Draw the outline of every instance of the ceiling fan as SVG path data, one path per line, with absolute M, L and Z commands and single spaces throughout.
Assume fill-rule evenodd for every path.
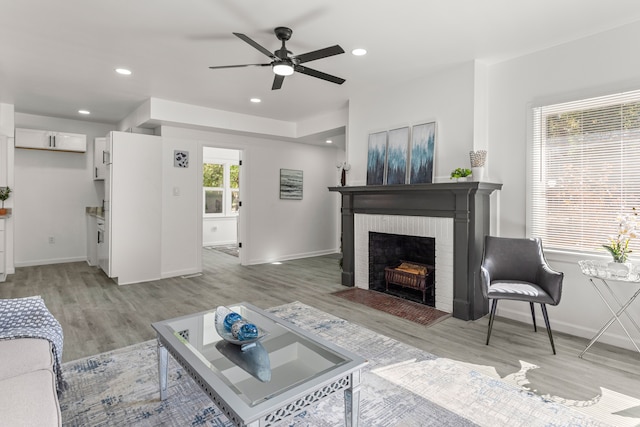
M 292 34 L 292 29 L 285 27 L 278 27 L 273 30 L 277 38 L 282 41 L 282 47 L 272 53 L 268 50 L 244 34 L 238 33 L 233 34 L 273 60 L 269 63 L 220 66 L 211 66 L 210 69 L 214 69 L 235 68 L 257 66 L 262 67 L 271 66 L 275 76 L 271 90 L 276 90 L 281 88 L 285 77 L 297 72 L 338 84 L 344 83 L 345 79 L 330 75 L 307 67 L 300 64 L 344 53 L 344 50 L 338 45 L 333 46 L 299 55 L 293 55 L 291 51 L 287 50 L 285 44 L 290 38 Z

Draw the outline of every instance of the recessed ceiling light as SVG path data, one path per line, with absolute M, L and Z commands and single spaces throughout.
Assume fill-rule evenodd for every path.
M 88 115 L 90 114 L 90 111 L 83 109 L 82 109 L 78 110 L 78 112 L 79 114 Z
M 352 50 L 352 54 L 356 56 L 362 56 L 367 54 L 367 53 L 366 49 L 362 48 L 357 48 Z
M 281 265 L 282 263 L 283 262 L 275 261 L 277 262 L 273 262 L 270 264 L 275 265 Z
M 124 75 L 130 75 L 133 73 L 129 70 L 124 68 L 118 68 L 114 70 L 119 74 Z
M 259 98 L 252 98 L 251 97 L 250 102 L 255 103 L 260 103 L 261 101 L 261 99 Z
M 328 138 L 325 142 L 328 144 L 331 144 L 333 141 L 329 139 Z

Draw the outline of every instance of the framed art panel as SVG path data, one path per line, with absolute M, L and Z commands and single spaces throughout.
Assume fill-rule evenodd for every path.
M 405 127 L 389 131 L 388 138 L 386 176 L 386 184 L 406 184 L 407 169 L 409 142 L 409 127 Z
M 385 165 L 387 153 L 387 131 L 369 134 L 368 147 L 367 172 L 367 185 L 380 185 L 384 184 L 384 179 Z
M 302 200 L 303 192 L 303 170 L 280 169 L 280 199 L 298 200 Z
M 412 184 L 429 183 L 433 183 L 435 148 L 435 142 L 436 122 L 422 124 L 413 126 L 412 133 L 409 182 Z

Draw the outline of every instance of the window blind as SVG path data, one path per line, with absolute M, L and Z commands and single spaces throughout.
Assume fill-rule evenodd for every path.
M 616 217 L 620 214 L 631 214 L 634 206 L 640 211 L 640 90 L 606 96 L 533 108 L 532 149 L 530 159 L 530 186 L 529 235 L 542 238 L 545 247 L 570 251 L 607 253 L 601 246 L 609 243 L 609 238 L 617 234 L 618 224 Z M 640 253 L 640 239 L 631 239 L 632 256 Z

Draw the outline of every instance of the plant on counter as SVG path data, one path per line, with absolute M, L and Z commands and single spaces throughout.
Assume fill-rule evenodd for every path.
M 0 201 L 2 202 L 0 210 L 0 214 L 6 214 L 6 211 L 4 207 L 4 202 L 8 199 L 10 194 L 12 190 L 8 186 L 6 187 L 0 187 Z
M 6 201 L 9 197 L 9 196 L 12 191 L 9 186 L 6 187 L 0 187 L 0 201 L 2 201 L 2 208 L 4 208 L 4 201 Z
M 457 168 L 451 172 L 451 179 L 455 179 L 468 177 L 472 174 L 472 170 L 465 168 Z

